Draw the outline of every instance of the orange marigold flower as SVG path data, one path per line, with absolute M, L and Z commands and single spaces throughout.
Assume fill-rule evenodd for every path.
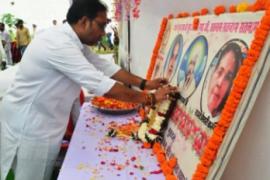
M 149 149 L 151 148 L 151 144 L 146 142 L 144 142 L 143 145 L 144 148 Z
M 235 13 L 236 11 L 236 6 L 235 5 L 231 5 L 229 8 L 229 12 L 231 13 Z
M 153 153 L 155 154 L 161 150 L 161 144 L 157 142 L 155 142 L 153 146 Z
M 190 16 L 191 15 L 187 12 L 181 12 L 177 14 L 177 18 L 182 18 Z
M 205 15 L 208 14 L 209 10 L 207 8 L 203 8 L 202 10 L 201 8 L 201 15 Z
M 172 174 L 173 173 L 173 169 L 165 162 L 166 163 L 162 163 L 161 168 L 162 171 L 165 176 L 168 175 Z
M 175 157 L 171 157 L 168 162 L 168 165 L 172 168 L 174 168 L 176 166 L 177 162 L 177 158 Z
M 244 2 L 239 3 L 236 7 L 236 11 L 239 12 L 243 12 L 247 11 L 249 6 L 248 3 Z
M 164 153 L 157 153 L 156 156 L 159 163 L 161 164 L 166 161 L 166 158 Z
M 200 172 L 204 173 L 208 173 L 209 169 L 201 164 L 200 163 L 197 167 L 197 170 Z
M 221 5 L 220 6 L 216 6 L 214 9 L 214 13 L 217 15 L 219 15 L 223 13 L 225 13 L 225 10 L 226 12 L 225 6 Z
M 199 18 L 194 18 L 193 21 L 193 30 L 197 30 L 199 25 Z
M 192 17 L 199 16 L 200 16 L 200 12 L 196 11 L 192 13 Z
M 166 180 L 177 180 L 177 177 L 174 175 L 167 175 L 166 178 Z
M 168 19 L 173 19 L 174 18 L 173 14 L 169 14 L 168 17 Z

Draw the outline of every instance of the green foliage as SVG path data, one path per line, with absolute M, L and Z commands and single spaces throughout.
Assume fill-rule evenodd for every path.
M 15 32 L 14 34 L 15 29 L 15 25 L 17 22 L 18 18 L 16 18 L 13 14 L 9 13 L 5 13 L 7 14 L 4 14 L 0 16 L 1 22 L 2 22 L 6 25 L 6 29 L 10 36 L 12 40 L 12 42 L 15 38 Z
M 3 14 L 1 17 L 1 22 L 2 22 L 8 26 L 10 28 L 14 28 L 15 25 L 17 21 L 17 19 L 14 15 L 10 13 L 5 13 L 7 14 Z

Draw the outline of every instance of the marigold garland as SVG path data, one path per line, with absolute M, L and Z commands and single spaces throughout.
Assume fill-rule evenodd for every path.
M 166 27 L 168 20 L 167 18 L 163 18 L 160 26 L 160 31 L 158 35 L 158 36 L 153 52 L 150 63 L 147 73 L 146 78 L 148 80 L 150 80 L 156 63 L 157 55 L 158 57 L 158 52 L 160 48 L 164 32 L 165 32 Z
M 177 161 L 176 157 L 172 157 L 168 160 L 166 160 L 166 157 L 165 152 L 162 147 L 160 143 L 159 142 L 155 142 L 153 145 L 152 149 L 154 154 L 155 154 L 160 165 L 161 169 L 163 173 L 167 180 L 168 179 L 172 179 L 176 178 L 177 180 L 176 176 L 173 175 L 173 170 L 176 165 Z
M 192 178 L 193 180 L 200 179 L 204 179 L 207 177 L 209 169 L 213 163 L 215 159 L 216 155 L 226 133 L 230 125 L 240 101 L 243 93 L 246 88 L 250 78 L 252 70 L 254 67 L 258 59 L 268 34 L 268 32 L 266 29 L 270 28 L 268 19 L 270 16 L 267 17 L 267 14 L 265 13 L 258 28 L 256 30 L 254 35 L 254 39 L 251 43 L 251 47 L 248 53 L 247 57 L 244 61 L 243 65 L 241 66 L 237 75 L 234 81 L 232 89 L 227 101 L 221 114 L 220 119 L 217 124 L 213 131 L 212 137 L 209 139 L 209 143 L 207 144 L 203 153 L 200 159 L 200 163 L 198 164 L 195 172 Z M 258 6 L 258 2 L 256 8 L 261 10 L 262 6 Z M 257 41 L 258 35 L 260 40 Z

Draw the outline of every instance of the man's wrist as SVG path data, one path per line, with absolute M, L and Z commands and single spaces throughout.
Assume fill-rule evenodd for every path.
M 145 89 L 147 80 L 146 79 L 142 79 L 142 80 L 139 86 L 140 89 L 143 90 Z

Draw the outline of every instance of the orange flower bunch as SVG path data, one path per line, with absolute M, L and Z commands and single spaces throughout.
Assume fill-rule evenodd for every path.
M 194 18 L 193 21 L 193 30 L 197 30 L 199 25 L 199 18 Z
M 205 149 L 200 159 L 200 161 L 192 178 L 194 180 L 201 180 L 206 179 L 209 169 L 213 163 L 216 157 L 216 155 L 226 133 L 230 125 L 240 101 L 249 81 L 251 74 L 256 62 L 257 62 L 269 32 L 270 28 L 270 7 L 269 5 L 264 15 L 262 18 L 259 26 L 255 32 L 253 41 L 251 43 L 251 47 L 248 52 L 246 58 L 243 62 L 243 64 L 240 68 L 234 81 L 232 89 L 230 94 L 225 104 L 224 108 L 222 112 L 219 120 L 216 126 L 213 131 L 213 134 L 205 148 Z M 263 4 L 261 0 L 259 0 L 254 4 Z
M 166 27 L 168 20 L 167 18 L 163 18 L 160 26 L 160 29 L 157 40 L 155 44 L 155 45 L 151 59 L 150 64 L 148 69 L 146 78 L 147 80 L 151 79 L 152 74 L 156 63 L 156 61 L 158 54 L 161 44 L 164 32 L 165 32 Z
M 138 131 L 139 127 L 139 123 L 135 122 L 128 122 L 130 123 L 122 124 L 112 123 L 108 128 L 109 130 L 113 130 L 116 133 L 115 136 L 122 137 L 129 137 L 133 135 L 131 134 L 135 134 Z
M 173 170 L 175 167 L 177 163 L 177 161 L 176 157 L 172 157 L 168 160 L 166 160 L 166 157 L 165 152 L 162 147 L 160 143 L 156 142 L 155 142 L 153 146 L 153 152 L 156 156 L 159 163 L 162 171 L 167 180 L 177 180 L 177 178 L 174 174 L 173 176 Z
M 214 8 L 214 12 L 217 16 L 218 15 L 222 14 L 226 12 L 225 6 L 221 5 L 217 6 Z
M 108 109 L 123 110 L 133 109 L 138 106 L 136 103 L 132 103 L 116 100 L 117 99 L 108 98 L 101 96 L 95 96 L 91 101 L 92 104 L 100 108 Z

